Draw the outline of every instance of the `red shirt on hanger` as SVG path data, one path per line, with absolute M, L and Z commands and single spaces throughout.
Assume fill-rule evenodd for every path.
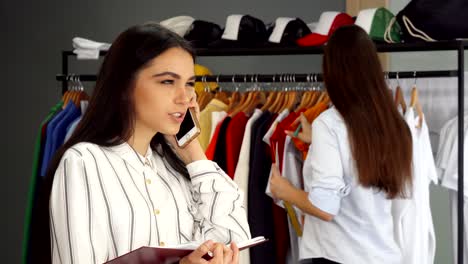
M 243 138 L 246 125 L 249 118 L 248 118 L 244 112 L 240 112 L 234 116 L 230 122 L 227 129 L 226 134 L 226 164 L 227 169 L 226 173 L 232 178 L 234 177 L 236 167 L 238 162 L 240 150 L 242 143 Z

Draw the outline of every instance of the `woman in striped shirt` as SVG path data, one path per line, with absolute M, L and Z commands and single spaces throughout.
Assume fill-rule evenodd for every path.
M 143 246 L 169 246 L 195 241 L 205 242 L 201 247 L 180 261 L 180 263 L 238 263 L 238 249 L 234 243 L 251 238 L 243 203 L 243 195 L 234 182 L 214 163 L 207 159 L 197 139 L 182 149 L 177 147 L 173 136 L 178 132 L 185 113 L 189 107 L 197 107 L 194 89 L 194 52 L 188 43 L 178 35 L 156 24 L 146 24 L 129 28 L 116 39 L 103 62 L 89 107 L 73 135 L 56 155 L 49 167 L 49 174 L 52 178 L 49 205 L 50 242 L 52 263 L 102 263 Z M 214 258 L 208 262 L 201 258 L 209 251 L 214 252 Z

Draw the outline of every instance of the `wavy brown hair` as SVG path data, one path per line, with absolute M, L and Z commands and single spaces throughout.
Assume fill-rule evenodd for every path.
M 412 180 L 412 139 L 410 130 L 395 105 L 385 82 L 382 69 L 375 46 L 365 31 L 356 25 L 338 28 L 330 38 L 324 52 L 323 65 L 324 82 L 331 101 L 342 116 L 347 128 L 352 154 L 354 158 L 360 184 L 365 187 L 372 187 L 385 192 L 388 198 L 407 197 Z

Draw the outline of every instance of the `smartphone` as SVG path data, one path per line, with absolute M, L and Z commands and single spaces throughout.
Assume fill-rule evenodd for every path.
M 198 120 L 196 116 L 196 113 L 194 108 L 189 108 L 187 111 L 181 124 L 179 132 L 175 135 L 175 138 L 179 147 L 183 148 L 193 140 L 200 134 L 200 126 Z

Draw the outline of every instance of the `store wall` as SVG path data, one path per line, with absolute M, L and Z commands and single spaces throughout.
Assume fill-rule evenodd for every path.
M 61 98 L 60 84 L 55 81 L 55 75 L 61 71 L 61 63 L 60 50 L 70 50 L 72 37 L 79 36 L 100 41 L 112 42 L 118 33 L 132 25 L 152 20 L 156 21 L 179 15 L 190 15 L 196 18 L 212 21 L 222 25 L 229 14 L 239 13 L 251 14 L 269 23 L 279 16 L 295 16 L 303 18 L 307 22 L 317 21 L 322 11 L 344 10 L 344 1 L 309 1 L 305 0 L 289 1 L 272 0 L 202 1 L 126 1 L 122 0 L 104 1 L 82 1 L 56 0 L 32 1 L 19 0 L 15 1 L 0 1 L 0 19 L 4 33 L 0 40 L 2 94 L 1 92 L 3 119 L 1 132 L 2 138 L 1 164 L 3 175 L 3 183 L 2 200 L 5 207 L 1 219 L 4 233 L 1 246 L 2 250 L 1 263 L 20 263 L 23 228 L 23 219 L 25 211 L 28 186 L 30 180 L 33 148 L 38 126 L 49 110 Z M 305 72 L 318 71 L 320 67 L 320 56 L 287 56 L 285 57 L 258 57 L 238 58 L 234 57 L 199 59 L 217 73 L 248 73 Z M 78 62 L 72 60 L 70 72 L 77 73 L 96 73 L 99 63 L 94 61 Z

